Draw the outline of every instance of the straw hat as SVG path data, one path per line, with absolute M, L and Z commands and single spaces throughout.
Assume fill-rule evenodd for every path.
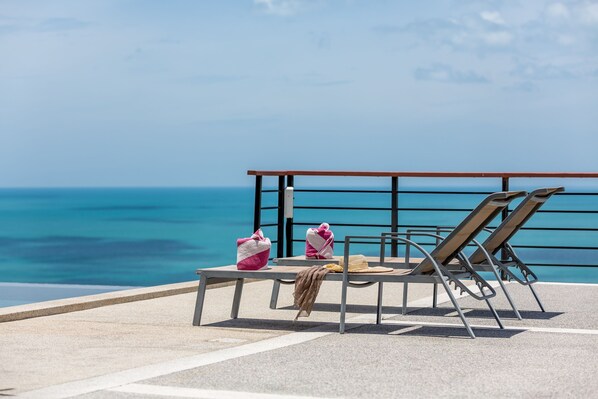
M 389 272 L 393 270 L 392 268 L 379 266 L 373 267 L 369 267 L 368 263 L 364 255 L 349 255 L 348 270 L 351 273 L 374 273 Z M 343 257 L 339 257 L 339 264 L 326 264 L 324 267 L 336 272 L 342 272 L 345 263 Z

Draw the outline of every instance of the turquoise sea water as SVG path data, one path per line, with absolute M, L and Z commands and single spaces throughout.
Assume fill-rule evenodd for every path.
M 194 269 L 235 262 L 235 237 L 251 232 L 253 212 L 252 191 L 248 189 L 41 189 L 37 190 L 0 190 L 0 281 L 12 282 L 144 286 L 191 280 L 195 278 Z
M 236 256 L 235 238 L 251 235 L 253 223 L 253 188 L 170 188 L 166 189 L 0 189 L 0 282 L 116 286 L 146 286 L 193 280 L 195 269 L 234 263 Z M 323 221 L 330 222 L 337 238 L 349 234 L 376 234 L 388 228 L 361 228 L 337 227 L 334 223 L 370 223 L 389 224 L 389 211 L 302 210 L 297 208 L 294 221 L 316 225 Z M 317 194 L 296 192 L 295 205 L 389 207 L 388 194 Z M 515 243 L 548 245 L 593 246 L 598 242 L 598 232 L 560 232 L 521 231 Z M 404 207 L 422 207 L 473 208 L 484 195 L 439 195 L 401 194 L 399 206 Z M 521 249 L 520 256 L 531 262 L 566 262 L 588 264 L 598 264 L 598 250 L 555 250 Z M 598 268 L 570 268 L 538 267 L 537 271 L 544 281 L 598 282 Z M 597 215 L 555 214 L 538 214 L 529 222 L 529 226 L 598 227 Z M 455 225 L 467 213 L 461 212 L 405 212 L 399 214 L 399 224 L 428 224 Z M 562 197 L 556 197 L 544 209 L 598 209 L 595 197 Z M 264 210 L 262 223 L 275 223 L 276 210 Z M 276 193 L 264 193 L 264 206 L 275 205 Z M 295 226 L 295 239 L 303 240 L 306 226 Z M 297 242 L 294 246 L 295 255 L 303 252 L 303 243 Z M 272 228 L 264 228 L 265 233 L 274 240 L 276 231 Z M 361 252 L 376 252 L 367 248 L 355 248 Z M 341 246 L 337 243 L 337 250 L 340 254 Z

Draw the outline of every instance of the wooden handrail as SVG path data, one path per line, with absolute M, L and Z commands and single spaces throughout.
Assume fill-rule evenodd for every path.
M 254 176 L 340 176 L 363 177 L 420 177 L 443 178 L 598 178 L 598 173 L 594 172 L 386 172 L 364 171 L 317 171 L 297 170 L 275 171 L 266 171 L 248 170 L 246 174 Z

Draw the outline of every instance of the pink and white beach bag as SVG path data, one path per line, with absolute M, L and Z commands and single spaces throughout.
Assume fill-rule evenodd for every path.
M 314 259 L 331 259 L 333 256 L 334 236 L 333 232 L 329 228 L 329 223 L 323 223 L 317 228 L 308 228 L 306 234 L 306 257 Z
M 262 230 L 258 229 L 251 237 L 237 239 L 237 268 L 240 270 L 259 270 L 267 267 L 267 265 L 271 247 L 271 242 L 269 238 L 264 237 Z

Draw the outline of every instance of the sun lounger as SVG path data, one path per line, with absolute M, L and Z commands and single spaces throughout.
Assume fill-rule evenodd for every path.
M 530 193 L 509 215 L 496 229 L 487 231 L 492 232 L 482 244 L 482 248 L 478 248 L 469 258 L 469 262 L 480 267 L 491 265 L 496 268 L 505 275 L 507 279 L 529 287 L 542 312 L 546 311 L 532 285 L 538 281 L 536 274 L 519 258 L 509 241 L 538 210 L 550 197 L 556 193 L 564 191 L 563 187 L 537 189 Z M 518 318 L 522 319 L 511 298 L 503 284 L 504 291 Z M 499 259 L 496 255 L 501 249 L 505 258 Z M 521 277 L 514 273 L 510 268 L 516 268 L 521 273 Z M 497 279 L 502 283 L 501 279 Z
M 411 282 L 441 284 L 445 290 L 469 334 L 473 339 L 475 336 L 456 300 L 449 285 L 452 284 L 463 292 L 467 292 L 472 298 L 485 301 L 499 326 L 503 328 L 501 321 L 489 300 L 497 294 L 494 290 L 470 265 L 462 251 L 513 199 L 523 196 L 526 192 L 503 192 L 492 194 L 485 199 L 456 227 L 430 252 L 426 251 L 423 247 L 405 236 L 419 236 L 436 237 L 436 234 L 428 232 L 395 233 L 391 236 L 374 237 L 370 236 L 351 236 L 345 237 L 344 257 L 348 257 L 350 253 L 350 245 L 352 240 L 380 240 L 381 246 L 381 264 L 387 265 L 383 260 L 383 250 L 387 241 L 395 241 L 407 244 L 408 249 L 412 247 L 418 250 L 424 257 L 414 269 L 401 269 L 398 275 L 386 278 L 382 276 L 379 282 L 402 282 L 407 284 Z M 340 332 L 344 331 L 347 289 L 350 285 L 348 272 L 345 267 L 341 303 L 341 313 Z M 475 283 L 479 292 L 474 291 L 460 280 L 466 278 L 472 279 Z M 382 284 L 379 284 L 379 290 L 378 297 L 380 302 L 382 295 Z M 452 262 L 455 258 L 459 260 L 458 266 Z M 457 266 L 457 270 L 451 270 L 451 265 Z M 379 313 L 376 322 L 380 322 L 381 317 Z M 406 263 L 410 265 L 410 259 L 406 257 Z M 416 281 L 412 281 L 414 277 L 418 277 Z
M 556 187 L 552 188 L 540 188 L 528 194 L 500 225 L 493 230 L 488 228 L 483 229 L 491 233 L 481 245 L 477 240 L 471 240 L 479 248 L 467 259 L 476 271 L 488 271 L 494 274 L 517 318 L 521 320 L 522 318 L 503 280 L 502 272 L 509 281 L 514 281 L 529 287 L 540 308 L 544 312 L 544 308 L 537 294 L 531 284 L 536 283 L 538 279 L 534 272 L 517 256 L 509 241 L 550 197 L 555 193 L 564 191 L 564 187 Z M 435 229 L 408 229 L 407 232 L 433 232 L 439 240 L 445 239 L 439 233 L 451 232 L 453 228 L 440 227 Z M 500 250 L 504 250 L 505 259 L 499 260 L 496 255 Z M 517 268 L 522 273 L 520 277 L 509 268 Z M 382 233 L 391 237 L 394 233 Z M 436 296 L 436 290 L 433 295 Z

